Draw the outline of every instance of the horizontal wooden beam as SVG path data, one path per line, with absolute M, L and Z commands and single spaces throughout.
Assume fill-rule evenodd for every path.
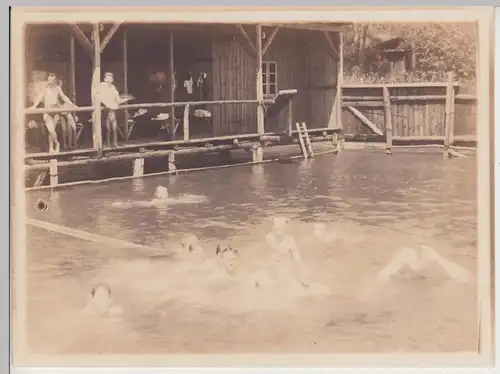
M 272 26 L 291 29 L 309 30 L 316 31 L 327 31 L 338 32 L 342 30 L 342 24 L 320 23 L 266 23 L 261 26 Z
M 223 143 L 227 141 L 231 142 L 235 139 L 253 141 L 258 140 L 261 134 L 237 134 L 235 135 L 231 135 L 203 138 L 191 139 L 187 141 L 181 140 L 175 140 L 155 142 L 148 142 L 133 144 L 122 145 L 114 148 L 104 148 L 104 152 L 111 154 L 117 152 L 124 152 L 142 149 L 161 147 L 190 146 L 194 146 L 206 143 Z M 46 152 L 26 154 L 24 159 L 28 165 L 34 161 L 48 160 L 53 158 L 62 159 L 78 156 L 92 156 L 96 154 L 96 150 L 92 148 L 84 149 L 69 151 L 62 151 L 58 153 L 50 153 Z M 273 135 L 273 133 L 267 133 L 264 135 Z
M 384 106 L 384 105 L 383 101 L 342 101 L 342 107 L 345 108 L 349 107 L 374 108 L 379 108 Z
M 445 95 L 408 95 L 406 96 L 394 96 L 390 97 L 391 102 L 392 101 L 444 101 L 446 97 Z M 380 96 L 343 96 L 343 101 L 354 101 L 358 102 L 367 101 L 382 101 L 384 97 Z M 478 98 L 474 95 L 465 95 L 457 95 L 454 99 L 467 101 L 473 101 Z
M 140 158 L 160 157 L 167 156 L 173 152 L 177 155 L 197 154 L 202 153 L 207 153 L 225 150 L 245 149 L 249 149 L 253 146 L 250 144 L 240 143 L 238 144 L 205 146 L 184 148 L 179 149 L 174 151 L 170 150 L 146 150 L 142 152 L 128 153 L 109 155 L 103 158 L 93 158 L 79 159 L 67 161 L 62 161 L 58 162 L 58 167 L 64 167 L 82 165 L 86 165 L 102 163 L 109 163 L 115 161 L 119 161 Z M 28 165 L 25 165 L 25 171 L 40 170 L 44 170 L 48 169 L 50 165 L 47 163 L 40 163 Z M 53 159 L 55 159 L 56 154 L 53 154 Z
M 430 87 L 439 87 L 446 88 L 448 82 L 416 82 L 414 83 L 370 83 L 362 84 L 364 83 L 356 84 L 343 84 L 341 88 L 350 89 L 377 88 L 382 89 L 384 86 L 388 88 L 407 88 Z M 457 82 L 453 84 L 456 87 L 460 87 L 460 83 Z
M 192 106 L 213 105 L 238 104 L 246 104 L 259 103 L 258 100 L 247 99 L 249 100 L 228 100 L 206 101 L 173 102 L 171 103 L 154 103 L 132 104 L 126 104 L 119 106 L 117 110 L 124 110 L 148 108 L 182 107 L 188 105 Z M 96 109 L 92 106 L 84 106 L 86 107 L 63 108 L 35 108 L 33 109 L 29 108 L 25 109 L 25 115 L 32 114 L 57 113 L 70 112 L 89 112 Z M 276 99 L 266 99 L 261 102 L 264 104 L 274 104 Z
M 444 136 L 436 135 L 427 136 L 393 136 L 393 141 L 404 142 L 443 142 L 445 138 Z M 350 141 L 373 142 L 383 142 L 384 135 L 368 134 L 343 134 L 345 140 Z M 459 142 L 477 142 L 477 139 L 476 135 L 456 135 L 455 140 Z M 385 142 L 384 145 L 385 148 Z
M 282 136 L 283 134 L 270 132 L 263 134 L 240 134 L 203 138 L 197 138 L 186 141 L 182 140 L 175 140 L 156 142 L 149 142 L 134 144 L 122 145 L 115 148 L 104 148 L 104 151 L 111 154 L 117 152 L 117 153 L 142 149 L 161 147 L 195 146 L 207 143 L 217 144 L 227 142 L 233 142 L 235 139 L 241 141 L 254 141 L 258 140 L 263 136 L 270 136 L 277 135 Z M 46 152 L 38 153 L 29 153 L 24 156 L 26 164 L 31 164 L 35 161 L 46 161 L 53 158 L 60 160 L 67 159 L 73 157 L 80 157 L 84 156 L 91 157 L 96 155 L 97 151 L 91 148 L 68 151 L 62 151 L 58 153 L 50 153 Z M 325 128 L 318 128 L 314 129 L 307 129 L 309 134 L 327 133 L 327 134 L 339 132 L 339 129 Z M 296 129 L 291 133 L 296 134 Z
M 166 107 L 182 107 L 188 105 L 192 106 L 211 105 L 239 104 L 248 104 L 257 103 L 260 101 L 256 100 L 249 99 L 247 100 L 228 100 L 206 101 L 194 101 L 184 102 L 162 103 L 156 103 L 134 104 L 129 104 L 121 105 L 118 109 L 131 109 L 150 108 L 157 107 L 155 108 Z M 276 101 L 273 99 L 266 99 L 262 101 L 265 104 L 272 104 Z
M 32 108 L 34 109 L 29 108 L 25 109 L 25 114 L 27 115 L 38 114 L 57 114 L 67 112 L 90 112 L 96 109 L 92 106 L 85 106 L 85 107 L 63 108 L 60 107 L 56 108 Z

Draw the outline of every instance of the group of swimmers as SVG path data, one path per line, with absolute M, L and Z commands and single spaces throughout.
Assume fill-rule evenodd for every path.
M 408 247 L 404 247 L 396 252 L 384 268 L 376 275 L 376 280 L 384 282 L 388 281 L 401 271 L 407 268 L 416 273 L 420 273 L 426 266 L 432 263 L 436 264 L 442 270 L 442 274 L 449 278 L 459 282 L 466 283 L 472 280 L 472 275 L 469 270 L 444 257 L 431 247 L 423 244 L 416 248 Z M 265 241 L 272 251 L 271 254 L 272 263 L 287 263 L 292 264 L 295 268 L 300 269 L 303 263 L 303 259 L 298 245 L 293 236 L 288 230 L 288 219 L 285 217 L 274 217 L 272 224 L 272 229 L 265 235 Z M 340 239 L 347 239 L 352 242 L 356 242 L 360 239 L 341 238 L 341 234 L 333 230 L 327 228 L 326 224 L 322 223 L 315 223 L 312 233 L 316 243 L 328 244 L 332 244 L 336 242 Z M 238 256 L 239 252 L 229 245 L 223 249 L 219 244 L 214 255 L 223 257 L 224 253 L 231 252 L 231 254 Z M 182 245 L 183 248 L 189 248 L 189 252 L 192 252 L 191 247 L 200 247 L 196 237 L 190 237 L 190 240 L 183 240 L 191 245 Z
M 50 153 L 56 153 L 60 151 L 60 144 L 56 132 L 57 125 L 61 123 L 63 135 L 63 147 L 71 149 L 77 147 L 77 128 L 76 119 L 70 111 L 73 108 L 77 108 L 76 104 L 72 102 L 64 92 L 58 82 L 56 74 L 52 72 L 48 74 L 47 82 L 42 87 L 35 97 L 31 109 L 35 109 L 41 104 L 48 109 L 61 108 L 68 109 L 68 112 L 52 113 L 43 113 L 43 121 L 48 132 L 49 148 Z M 105 118 L 106 138 L 107 146 L 110 147 L 110 139 L 112 134 L 112 143 L 113 147 L 117 147 L 117 123 L 115 111 L 122 104 L 131 98 L 121 98 L 119 93 L 114 84 L 114 74 L 108 71 L 104 75 L 104 80 L 92 91 L 93 100 L 99 100 L 103 106 Z
M 229 244 L 217 244 L 212 253 L 208 253 L 194 234 L 184 235 L 179 242 L 178 253 L 184 259 L 209 266 L 216 266 L 215 271 L 219 274 L 227 274 L 232 278 L 238 273 L 239 279 L 257 289 L 274 284 L 281 288 L 285 283 L 289 286 L 298 285 L 297 292 L 311 292 L 318 295 L 331 295 L 330 287 L 316 283 L 312 280 L 310 272 L 305 268 L 301 252 L 293 234 L 289 230 L 289 220 L 285 217 L 273 217 L 271 230 L 265 235 L 265 242 L 270 250 L 269 260 L 258 266 L 256 270 L 242 273 L 236 272 L 235 261 L 241 254 L 238 249 L 233 247 Z M 423 245 L 416 249 L 405 247 L 397 252 L 388 263 L 371 281 L 371 287 L 375 287 L 379 284 L 387 282 L 402 269 L 408 268 L 418 273 L 430 262 L 436 263 L 450 279 L 464 283 L 470 282 L 472 278 L 470 271 L 446 259 L 428 246 Z M 111 293 L 109 286 L 100 284 L 93 288 L 91 294 L 91 300 L 99 312 L 104 312 L 111 315 L 120 313 L 120 309 L 116 306 L 112 308 Z M 312 234 L 317 243 L 334 243 L 343 235 L 330 229 L 323 223 L 315 223 Z M 162 186 L 157 186 L 154 199 L 161 200 L 169 199 L 168 190 Z

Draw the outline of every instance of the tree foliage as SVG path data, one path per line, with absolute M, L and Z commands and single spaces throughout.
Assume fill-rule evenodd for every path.
M 414 75 L 418 76 L 420 80 L 439 80 L 449 71 L 454 71 L 458 79 L 471 82 L 475 79 L 477 41 L 476 40 L 476 23 L 425 23 L 405 24 L 388 23 L 384 24 L 370 24 L 369 26 L 374 32 L 385 33 L 401 37 L 415 50 L 416 64 Z M 346 70 L 352 69 L 355 65 L 355 55 L 360 52 L 355 49 L 360 45 L 354 41 L 359 37 L 359 31 L 363 29 L 362 25 L 357 25 L 346 28 L 344 35 L 345 46 L 344 53 Z M 385 61 L 367 61 L 368 64 L 383 64 Z

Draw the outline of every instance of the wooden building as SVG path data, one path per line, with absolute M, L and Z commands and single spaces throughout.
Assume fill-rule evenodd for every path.
M 367 63 L 382 59 L 389 61 L 389 75 L 393 77 L 400 76 L 410 72 L 414 69 L 416 63 L 414 50 L 411 44 L 409 43 L 402 37 L 385 33 L 378 32 L 369 26 L 366 37 L 367 39 L 365 54 Z
M 91 106 L 91 84 L 98 59 L 100 80 L 105 71 L 113 71 L 118 92 L 133 95 L 136 103 L 208 101 L 203 108 L 211 112 L 212 118 L 199 124 L 191 123 L 190 137 L 217 136 L 235 134 L 282 132 L 293 122 L 306 122 L 309 128 L 341 128 L 340 103 L 336 100 L 342 78 L 342 24 L 290 24 L 268 25 L 206 24 L 99 24 L 99 52 L 95 50 L 92 40 L 95 33 L 94 25 L 33 24 L 26 26 L 26 75 L 29 79 L 34 71 L 55 71 L 61 78 L 64 91 L 80 106 Z M 279 90 L 295 89 L 299 92 L 292 99 L 291 110 L 283 109 L 275 119 L 266 119 L 265 106 L 258 103 L 267 98 L 274 97 Z M 136 124 L 130 138 L 145 138 L 154 134 L 155 125 L 147 115 Z M 182 116 L 183 107 L 163 109 L 177 117 Z M 82 123 L 87 124 L 92 112 L 78 113 Z M 211 102 L 223 100 L 252 101 L 251 102 L 219 104 Z M 130 111 L 119 120 L 128 126 L 127 116 L 131 115 Z M 260 112 L 265 120 L 259 119 Z M 87 130 L 87 140 L 91 130 Z M 151 113 L 159 112 L 151 109 Z

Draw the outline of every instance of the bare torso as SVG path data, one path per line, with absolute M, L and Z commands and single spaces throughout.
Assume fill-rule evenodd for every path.
M 56 85 L 52 85 L 48 84 L 45 88 L 43 99 L 43 103 L 45 108 L 51 108 L 58 107 L 59 105 L 60 88 Z

